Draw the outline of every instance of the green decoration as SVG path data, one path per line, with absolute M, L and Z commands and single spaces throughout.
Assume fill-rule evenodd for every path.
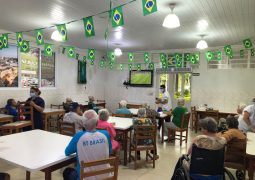
M 182 59 L 182 54 L 178 53 L 176 53 L 175 52 L 174 57 L 176 61 L 181 61 Z
M 122 6 L 120 6 L 115 8 L 111 11 L 112 27 L 116 28 L 114 27 L 116 27 L 125 25 L 124 24 L 124 20 L 123 15 Z
M 160 62 L 165 62 L 166 60 L 166 54 L 162 53 L 160 53 Z
M 149 63 L 150 59 L 149 57 L 149 53 L 145 52 L 147 53 L 144 53 L 144 61 L 146 64 Z
M 194 53 L 194 57 L 195 57 L 196 64 L 198 64 L 200 60 L 200 53 L 198 52 L 199 53 Z
M 244 58 L 244 50 L 240 50 L 240 58 Z
M 246 49 L 251 48 L 253 45 L 251 39 L 245 39 L 244 41 L 243 39 L 243 44 Z
M 119 65 L 121 71 L 125 70 L 124 69 L 124 65 L 122 64 Z
M 88 59 L 91 60 L 95 60 L 95 49 L 88 49 Z
M 85 56 L 83 56 L 83 61 L 86 62 L 87 57 Z
M 2 35 L 3 39 L 3 48 L 8 48 L 9 46 L 9 42 L 8 33 Z
M 115 62 L 115 55 L 113 51 L 109 51 L 111 52 L 108 52 L 108 57 L 110 62 Z
M 197 62 L 194 54 L 190 54 L 190 63 L 193 64 L 197 64 Z
M 76 53 L 76 60 L 80 60 L 79 59 L 80 54 Z
M 157 4 L 156 0 L 142 0 L 143 14 L 144 16 L 148 15 L 157 11 Z
M 205 57 L 207 61 L 212 61 L 214 58 L 214 53 L 212 51 L 208 51 L 205 53 Z
M 75 48 L 71 46 L 69 46 L 68 48 L 67 46 L 68 58 L 75 58 Z
M 155 66 L 154 68 L 154 63 L 152 62 L 149 63 L 149 68 L 150 70 L 154 70 Z
M 57 27 L 58 31 L 61 36 L 61 40 L 64 42 L 68 41 L 67 40 L 67 33 L 66 24 L 59 24 L 61 25 L 57 25 Z
M 84 27 L 85 31 L 85 35 L 86 37 L 90 37 L 95 36 L 94 25 L 93 21 L 93 17 L 91 16 L 89 17 L 83 18 Z
M 90 65 L 94 65 L 94 61 L 96 61 L 91 59 L 90 61 Z
M 128 64 L 129 71 L 130 70 L 132 70 L 133 66 L 132 64 Z
M 139 63 L 137 64 L 136 65 L 136 69 L 139 71 L 141 71 L 141 64 Z
M 53 54 L 53 46 L 54 45 L 50 44 L 45 43 L 44 46 L 44 56 L 49 57 L 51 57 Z
M 134 54 L 132 53 L 128 53 L 128 59 L 131 64 L 134 60 Z
M 86 76 L 86 62 L 82 61 L 78 61 L 78 83 L 82 84 L 86 84 L 87 81 Z
M 165 69 L 167 68 L 167 62 L 165 61 L 163 62 L 161 62 L 162 68 Z
M 22 45 L 20 51 L 24 53 L 28 53 L 30 49 L 29 46 L 29 41 L 27 41 L 23 40 Z
M 109 68 L 112 70 L 114 67 L 114 63 L 112 62 L 109 63 Z
M 255 55 L 255 50 L 253 49 L 250 50 L 250 54 L 253 58 Z
M 222 61 L 222 52 L 221 51 L 217 51 L 216 53 L 215 51 L 216 56 L 216 60 L 220 61 L 221 59 Z
M 44 38 L 42 29 L 37 29 L 36 31 L 35 29 L 36 37 L 36 41 L 37 45 L 43 45 L 44 43 Z
M 233 56 L 233 51 L 231 45 L 228 45 L 224 47 L 224 50 L 227 56 Z
M 0 50 L 4 47 L 3 38 L 4 37 L 0 37 Z
M 62 54 L 66 54 L 65 53 L 66 48 L 64 46 L 62 49 Z
M 99 67 L 101 68 L 105 68 L 105 61 L 104 60 L 100 60 L 99 63 Z
M 189 61 L 190 59 L 190 53 L 184 53 L 184 61 Z
M 21 47 L 23 42 L 23 33 L 22 32 L 18 32 L 16 33 L 17 45 L 19 47 Z

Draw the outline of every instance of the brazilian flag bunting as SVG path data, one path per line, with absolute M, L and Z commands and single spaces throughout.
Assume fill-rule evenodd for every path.
M 157 11 L 157 4 L 156 0 L 142 0 L 143 14 L 144 16 L 148 15 Z
M 58 31 L 61 36 L 61 40 L 64 42 L 68 41 L 67 40 L 67 33 L 66 24 L 59 24 L 61 25 L 57 25 L 57 29 Z
M 199 63 L 200 59 L 200 53 L 198 52 L 199 53 L 194 53 L 195 60 L 197 64 Z
M 231 56 L 233 56 L 233 51 L 231 45 L 228 45 L 224 47 L 224 52 L 225 50 L 226 55 L 230 57 Z
M 123 15 L 122 6 L 120 6 L 115 8 L 111 11 L 112 27 L 114 27 L 123 26 L 124 24 L 124 20 Z
M 190 60 L 191 64 L 197 64 L 197 62 L 194 54 L 190 54 Z
M 124 69 L 124 65 L 122 64 L 119 65 L 121 71 L 125 70 Z
M 88 49 L 88 56 L 87 56 L 89 60 L 95 60 L 95 49 Z
M 51 44 L 45 43 L 44 46 L 44 56 L 49 57 L 51 57 L 53 54 L 53 45 Z
M 149 68 L 150 70 L 154 70 L 154 63 L 152 62 L 149 63 Z
M 23 42 L 23 33 L 22 32 L 18 32 L 16 33 L 17 45 L 19 47 L 21 47 Z
M 240 50 L 240 58 L 244 58 L 244 50 Z
M 8 48 L 9 46 L 8 42 L 9 38 L 8 37 L 8 33 L 2 35 L 3 39 L 3 48 Z
M 79 59 L 80 54 L 76 53 L 76 60 L 80 60 Z
M 2 44 L 4 44 L 3 41 L 3 37 L 0 37 L 0 51 L 2 49 L 4 45 Z
M 20 51 L 24 53 L 28 53 L 30 49 L 29 45 L 29 41 L 27 41 L 23 40 L 22 43 L 22 45 Z
M 87 58 L 86 56 L 83 56 L 83 61 L 85 62 Z
M 251 39 L 245 39 L 244 41 L 243 39 L 243 44 L 246 49 L 251 48 L 253 45 Z
M 250 50 L 250 54 L 253 58 L 255 55 L 255 50 L 253 49 Z
M 94 65 L 94 61 L 96 61 L 91 59 L 90 61 L 90 65 Z
M 133 65 L 132 64 L 128 64 L 129 71 L 130 70 L 132 70 Z
M 165 61 L 163 62 L 161 62 L 162 68 L 165 69 L 167 68 L 167 62 Z
M 214 53 L 212 51 L 208 51 L 205 53 L 205 57 L 207 61 L 211 61 L 214 60 Z
M 86 37 L 90 37 L 95 36 L 95 32 L 94 28 L 93 17 L 91 16 L 89 17 L 83 18 L 84 27 L 85 31 L 85 35 Z
M 146 64 L 149 63 L 150 59 L 149 57 L 149 53 L 147 52 L 145 53 L 144 54 L 144 61 Z
M 190 54 L 191 53 L 184 53 L 184 61 L 189 61 L 190 60 L 190 56 L 189 58 Z
M 176 60 L 176 62 L 175 66 L 178 68 L 182 67 L 182 60 L 178 59 L 180 60 Z
M 132 53 L 128 53 L 128 60 L 131 64 L 134 60 L 134 54 Z
M 113 51 L 109 51 L 111 52 L 108 52 L 108 57 L 110 62 L 115 62 L 115 55 Z
M 139 71 L 141 71 L 141 64 L 139 63 L 137 64 L 136 65 L 136 69 Z
M 71 46 L 67 47 L 68 58 L 75 58 L 75 48 Z
M 36 41 L 37 45 L 43 45 L 44 43 L 44 38 L 42 29 L 37 29 L 36 31 L 35 29 L 36 37 Z
M 105 61 L 104 60 L 100 60 L 99 65 L 100 68 L 105 68 Z
M 160 53 L 160 62 L 165 62 L 166 60 L 166 54 L 162 53 Z
M 109 63 L 109 68 L 112 70 L 114 67 L 114 63 L 112 62 Z
M 220 51 L 218 51 L 214 54 L 216 54 L 216 60 L 220 61 L 221 59 L 222 61 L 222 52 Z

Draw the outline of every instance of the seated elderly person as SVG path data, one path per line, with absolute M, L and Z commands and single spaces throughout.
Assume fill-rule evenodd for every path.
M 97 106 L 94 102 L 95 100 L 94 96 L 89 96 L 88 98 L 89 100 L 88 105 L 88 109 L 92 109 L 96 111 L 97 113 L 100 108 L 98 107 Z
M 98 114 L 99 118 L 97 128 L 100 129 L 104 129 L 108 131 L 110 135 L 112 145 L 112 149 L 115 153 L 116 152 L 118 151 L 120 146 L 119 147 L 119 143 L 115 140 L 114 139 L 116 136 L 116 132 L 113 126 L 113 124 L 112 124 L 108 122 L 107 122 L 109 118 L 110 115 L 108 110 L 106 109 L 103 109 L 99 110 Z
M 7 103 L 5 107 L 5 110 L 6 108 L 8 114 L 14 116 L 14 121 L 17 121 L 18 117 L 17 103 L 16 102 L 14 99 L 9 99 L 8 98 Z
M 66 98 L 66 102 L 63 103 L 63 107 L 65 111 L 65 113 L 71 112 L 70 111 L 70 104 L 73 102 L 71 98 Z
M 166 130 L 170 127 L 174 129 L 180 128 L 181 126 L 181 124 L 182 116 L 189 111 L 187 109 L 184 105 L 185 105 L 185 100 L 183 98 L 179 98 L 177 101 L 177 106 L 171 113 L 172 117 L 172 121 L 170 122 L 166 122 L 165 125 L 165 135 L 167 135 L 168 130 Z M 172 134 L 172 137 L 174 137 L 174 134 Z
M 121 100 L 119 104 L 120 108 L 119 106 L 119 110 L 118 108 L 115 112 L 115 114 L 132 114 L 130 110 L 126 107 L 127 105 L 127 101 L 125 100 Z
M 79 104 L 77 102 L 73 102 L 71 103 L 69 108 L 70 112 L 65 114 L 63 118 L 63 122 L 68 122 L 73 123 L 75 124 L 75 128 L 76 132 L 84 130 L 83 129 L 83 125 L 84 117 L 80 115 L 82 114 Z
M 111 143 L 110 136 L 108 132 L 104 130 L 96 130 L 97 125 L 98 121 L 98 116 L 94 110 L 85 111 L 84 115 L 84 119 L 85 117 L 84 124 L 86 131 L 84 132 L 78 132 L 71 140 L 68 146 L 66 147 L 65 152 L 66 156 L 68 156 L 74 153 L 76 153 L 77 157 L 77 163 L 76 172 L 73 168 L 71 171 L 69 167 L 63 172 L 64 178 L 65 179 L 79 179 L 80 175 L 80 163 L 81 161 L 88 162 L 100 160 L 109 158 L 109 154 L 111 154 L 112 148 Z M 88 179 L 104 179 L 110 176 L 107 174 L 98 176 L 94 176 L 90 178 L 85 178 Z M 91 171 L 99 169 L 103 167 L 94 166 L 96 167 L 91 167 L 87 169 L 87 171 Z
M 225 138 L 227 142 L 231 141 L 233 139 L 246 139 L 246 137 L 244 133 L 240 130 L 238 128 L 238 121 L 235 117 L 231 116 L 229 117 L 228 117 L 226 121 L 228 128 L 228 130 L 224 132 L 219 133 L 219 135 Z

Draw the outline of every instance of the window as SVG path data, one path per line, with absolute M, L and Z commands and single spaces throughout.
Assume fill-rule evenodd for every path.
M 174 98 L 178 99 L 178 98 L 182 97 L 182 74 L 176 74 L 175 77 L 175 89 Z
M 176 99 L 181 97 L 185 99 L 185 101 L 190 101 L 191 97 L 191 75 L 190 73 L 187 73 L 183 74 L 176 74 L 175 77 L 175 89 L 174 98 L 176 98 Z
M 3 49 L 0 52 L 0 87 L 18 87 L 18 48 L 15 46 L 9 46 L 9 48 Z
M 48 57 L 44 56 L 44 52 L 42 50 L 41 55 L 41 87 L 54 87 L 55 85 L 55 52 L 52 57 Z

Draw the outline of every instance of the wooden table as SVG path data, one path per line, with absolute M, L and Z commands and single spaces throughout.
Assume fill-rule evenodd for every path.
M 48 108 L 44 109 L 43 116 L 44 114 L 44 124 L 45 128 L 44 128 L 47 132 L 48 128 L 48 117 L 53 116 L 55 115 L 60 116 L 65 114 L 65 111 L 62 109 L 55 109 L 51 108 Z
M 45 173 L 45 180 L 51 180 L 51 173 L 56 170 L 66 166 L 75 162 L 76 158 L 75 154 L 69 156 L 65 156 L 64 150 L 69 143 L 72 137 L 67 136 L 49 132 L 40 130 L 33 130 L 29 131 L 10 135 L 0 137 L 0 159 L 5 160 L 6 162 L 18 167 L 20 167 L 26 170 L 26 180 L 30 180 L 30 173 L 36 171 L 41 171 Z
M 139 103 L 127 103 L 126 107 L 130 109 L 133 108 L 134 109 L 138 109 L 143 107 L 143 104 Z
M 9 123 L 13 122 L 13 116 L 11 115 L 4 114 L 0 114 L 0 123 Z
M 86 103 L 79 103 L 80 105 L 81 110 L 84 111 L 85 111 L 89 109 L 87 101 Z M 97 107 L 101 107 L 105 108 L 106 106 L 106 102 L 97 102 L 95 103 Z
M 124 164 L 126 167 L 127 163 L 127 157 L 128 151 L 127 153 L 128 145 L 128 132 L 130 132 L 130 134 L 133 126 L 133 119 L 131 118 L 126 118 L 116 117 L 110 116 L 108 122 L 111 123 L 115 123 L 115 127 L 114 125 L 115 130 L 120 132 L 123 133 L 123 139 L 124 143 L 123 141 L 124 158 Z
M 255 158 L 255 133 L 248 132 L 247 135 L 247 139 L 248 139 L 247 143 L 246 152 L 246 157 L 248 160 L 248 172 L 249 180 L 254 180 L 254 174 Z

